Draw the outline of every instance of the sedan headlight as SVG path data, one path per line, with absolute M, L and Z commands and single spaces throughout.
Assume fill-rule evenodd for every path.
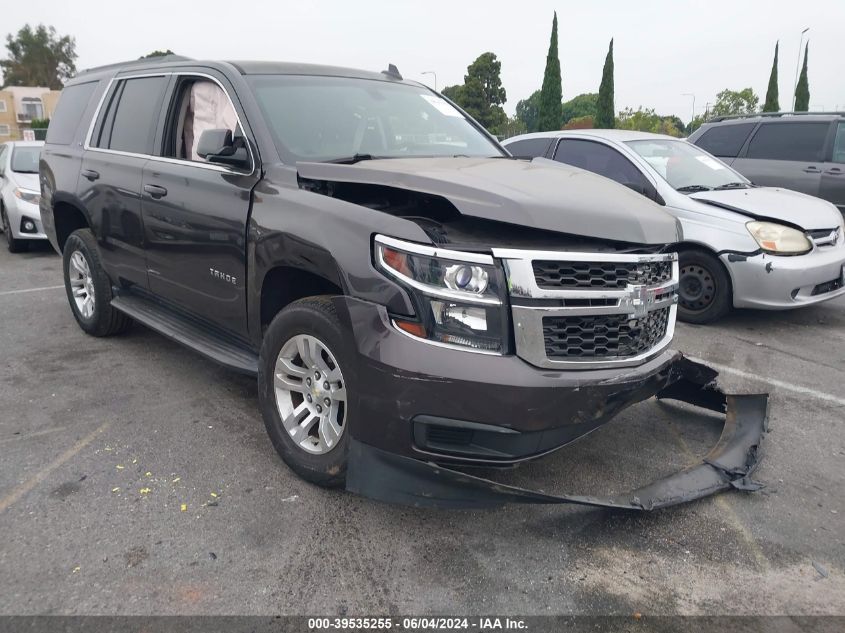
M 40 203 L 40 192 L 19 188 L 14 189 L 14 195 L 18 198 L 22 200 L 36 205 Z
M 812 244 L 805 234 L 798 230 L 782 225 L 770 222 L 753 221 L 747 223 L 746 227 L 757 242 L 762 250 L 769 253 L 783 255 L 797 255 L 811 251 Z
M 445 250 L 406 242 L 383 236 L 375 236 L 375 262 L 380 270 L 397 281 L 408 291 L 414 302 L 419 320 L 394 319 L 395 325 L 404 332 L 437 343 L 493 353 L 505 353 L 508 325 L 504 299 L 506 291 L 503 270 L 487 255 Z

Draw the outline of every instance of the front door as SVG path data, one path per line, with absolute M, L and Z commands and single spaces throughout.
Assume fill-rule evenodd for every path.
M 164 127 L 161 156 L 150 160 L 143 171 L 142 202 L 150 290 L 160 297 L 237 335 L 246 336 L 246 235 L 253 188 L 257 182 L 259 170 L 252 151 L 250 167 L 236 168 L 207 162 L 196 155 L 197 142 L 204 129 L 231 128 L 237 142 L 246 142 L 241 119 L 226 91 L 222 78 L 211 79 L 203 76 L 179 75 L 173 85 L 168 115 Z

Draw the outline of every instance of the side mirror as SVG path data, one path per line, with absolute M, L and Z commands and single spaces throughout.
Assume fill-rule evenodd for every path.
M 249 165 L 249 156 L 245 146 L 235 147 L 232 131 L 228 129 L 207 129 L 202 132 L 197 147 L 197 154 L 209 162 L 243 167 Z

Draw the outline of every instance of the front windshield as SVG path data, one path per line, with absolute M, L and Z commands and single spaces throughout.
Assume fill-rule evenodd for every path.
M 11 157 L 11 171 L 19 173 L 32 173 L 37 174 L 39 167 L 39 161 L 41 150 L 41 146 L 18 146 L 13 149 Z
M 475 127 L 450 103 L 423 87 L 385 81 L 339 77 L 284 75 L 252 75 L 248 79 L 280 154 L 287 161 L 335 161 L 363 156 L 378 158 L 437 156 L 503 156 L 499 147 Z
M 720 161 L 695 146 L 685 141 L 665 139 L 650 139 L 626 142 L 634 151 L 646 160 L 650 166 L 676 190 L 689 193 L 711 189 L 726 188 L 739 188 L 749 186 L 749 181 Z

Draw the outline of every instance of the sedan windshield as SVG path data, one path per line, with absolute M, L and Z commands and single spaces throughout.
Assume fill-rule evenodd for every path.
M 750 186 L 749 181 L 722 162 L 686 141 L 663 139 L 651 139 L 626 142 L 638 154 L 663 178 L 676 190 L 687 193 L 715 189 L 744 188 Z
M 380 158 L 450 156 L 504 156 L 500 148 L 447 101 L 424 87 L 385 81 L 355 78 L 287 75 L 256 75 L 247 77 L 281 156 L 287 161 L 320 161 L 353 162 Z
M 11 171 L 19 173 L 32 173 L 37 174 L 39 167 L 39 161 L 41 150 L 41 146 L 18 146 L 13 149 L 11 157 Z

